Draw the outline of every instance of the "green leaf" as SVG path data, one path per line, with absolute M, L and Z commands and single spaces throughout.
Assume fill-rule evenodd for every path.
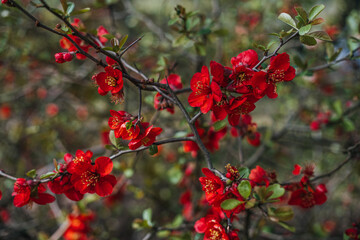
M 280 221 L 276 223 L 280 224 L 279 225 L 288 230 L 292 232 L 295 232 L 296 231 L 295 227 L 289 225 L 283 222 Z
M 169 27 L 170 26 L 175 24 L 179 19 L 180 18 L 172 18 L 174 19 L 170 19 L 168 22 Z
M 350 118 L 345 117 L 343 119 L 343 125 L 346 131 L 350 132 L 355 130 L 355 126 L 353 122 L 349 119 Z
M 324 31 L 314 31 L 316 32 L 312 32 L 306 35 L 311 36 L 317 39 L 325 41 L 332 41 L 331 37 Z
M 43 179 L 45 179 L 50 178 L 55 176 L 56 175 L 58 174 L 54 172 L 49 172 L 47 173 L 46 173 L 40 176 L 41 181 Z
M 149 149 L 149 151 L 150 155 L 154 155 L 154 154 L 158 153 L 158 146 L 156 145 L 151 145 Z
M 309 36 L 305 35 L 301 36 L 300 37 L 300 41 L 304 44 L 308 46 L 313 46 L 317 44 L 317 42 L 314 37 Z
M 214 34 L 218 36 L 227 36 L 229 33 L 227 29 L 221 28 L 223 29 L 220 29 L 213 31 Z
M 298 15 L 296 16 L 295 17 L 295 18 L 298 22 L 296 26 L 297 26 L 298 29 L 301 28 L 301 27 L 306 25 L 307 24 L 303 18 L 299 15 Z
M 91 11 L 91 8 L 86 8 L 78 10 L 72 12 L 70 15 L 73 16 L 78 15 Z
M 241 178 L 248 178 L 250 174 L 250 170 L 249 169 L 245 167 L 240 167 L 242 168 L 238 168 L 238 171 Z
M 239 193 L 244 199 L 248 199 L 249 195 L 250 196 L 252 188 L 250 182 L 246 180 L 242 180 L 244 181 L 241 181 L 237 188 L 237 189 Z
M 340 48 L 334 53 L 333 54 L 329 59 L 330 62 L 335 61 L 338 56 L 339 56 L 342 51 L 342 48 Z
M 225 210 L 232 210 L 234 209 L 243 203 L 243 202 L 236 199 L 228 199 L 224 200 L 221 204 L 221 208 Z
M 336 100 L 333 105 L 335 111 L 338 116 L 341 116 L 343 112 L 342 105 L 342 104 L 341 100 Z
M 119 49 L 121 49 L 126 42 L 128 38 L 128 35 L 123 36 L 120 40 L 119 43 L 118 47 L 119 45 Z
M 299 35 L 301 35 L 301 36 L 306 34 L 307 33 L 311 30 L 312 26 L 311 24 L 307 24 L 309 25 L 304 26 L 299 29 Z
M 55 8 L 51 8 L 51 10 L 62 16 L 65 14 L 60 10 Z
M 279 20 L 293 27 L 294 28 L 296 28 L 296 24 L 294 20 L 289 14 L 285 13 L 281 13 L 278 17 Z
M 213 125 L 215 133 L 216 132 L 224 128 L 227 124 L 227 120 L 222 120 L 220 121 L 216 121 Z
M 254 42 L 253 45 L 254 47 L 259 49 L 263 51 L 266 51 L 266 47 L 260 44 L 258 44 Z
M 35 178 L 37 174 L 36 171 L 36 169 L 33 169 L 29 171 L 26 173 L 27 176 L 31 178 Z
M 196 43 L 195 46 L 196 51 L 198 55 L 203 56 L 207 55 L 206 54 L 206 49 L 205 45 L 200 43 Z
M 67 0 L 60 0 L 61 4 L 63 8 L 64 12 L 66 12 L 68 7 L 67 2 Z
M 317 15 L 319 14 L 324 10 L 325 6 L 322 4 L 318 5 L 317 5 L 312 8 L 311 9 L 309 13 L 309 20 L 311 21 L 316 18 Z
M 67 2 L 67 7 L 66 14 L 69 15 L 72 13 L 75 7 L 75 4 L 72 2 Z
M 149 208 L 144 210 L 142 216 L 143 214 L 143 220 L 147 222 L 149 226 L 153 226 L 152 219 L 151 221 L 152 217 L 152 210 L 153 209 Z
M 301 7 L 299 6 L 300 7 L 295 7 L 295 9 L 298 14 L 305 22 L 305 25 L 308 21 L 308 19 L 306 11 Z
M 245 208 L 248 209 L 249 209 L 255 206 L 256 202 L 256 199 L 252 198 L 254 199 L 251 199 L 245 203 Z
M 125 124 L 126 130 L 131 130 L 129 129 L 133 126 L 133 122 L 131 121 L 127 121 Z
M 105 39 L 112 40 L 110 39 L 115 38 L 115 36 L 111 34 L 105 34 L 101 36 L 107 38 Z
M 266 193 L 269 194 L 270 194 L 271 191 L 272 193 L 268 199 L 273 199 L 278 198 L 284 195 L 285 191 L 286 190 L 279 185 L 281 184 L 274 184 L 270 185 L 266 190 Z
M 317 18 L 312 21 L 311 22 L 312 25 L 318 25 L 324 22 L 325 20 L 322 18 Z
M 268 210 L 269 215 L 276 218 L 277 219 L 281 221 L 288 221 L 292 219 L 294 215 L 292 208 L 288 206 L 281 206 L 283 207 L 275 208 L 269 208 Z

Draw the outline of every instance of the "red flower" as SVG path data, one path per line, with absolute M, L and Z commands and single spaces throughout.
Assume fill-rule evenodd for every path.
M 249 179 L 253 182 L 257 184 L 260 184 L 265 183 L 267 188 L 269 186 L 270 182 L 267 172 L 262 168 L 260 166 L 256 166 L 256 168 L 251 170 L 249 177 Z
M 229 78 L 232 72 L 232 69 L 228 67 L 225 67 L 218 63 L 214 61 L 211 61 L 210 64 L 210 71 L 213 78 L 212 80 L 216 82 L 222 87 L 227 87 L 230 82 L 230 78 Z
M 128 146 L 132 150 L 134 150 L 140 147 L 141 145 L 148 146 L 152 145 L 155 141 L 156 136 L 160 134 L 162 131 L 163 130 L 159 127 L 157 127 L 149 126 L 144 132 L 139 134 L 135 139 L 132 139 Z
M 123 81 L 122 72 L 109 66 L 108 66 L 106 67 L 105 68 L 105 72 L 101 72 L 95 75 L 94 77 L 101 90 L 104 92 L 109 92 L 110 90 L 112 94 L 118 93 L 122 90 L 123 86 Z
M 292 173 L 294 175 L 299 175 L 301 171 L 302 167 L 300 165 L 296 164 L 294 165 L 294 169 Z
M 137 137 L 140 133 L 140 128 L 138 124 L 133 125 L 131 121 L 126 121 L 128 122 L 123 123 L 120 128 L 118 132 L 119 137 L 120 137 L 125 140 L 131 140 Z M 129 128 L 127 125 L 127 124 L 131 124 Z
M 109 127 L 113 130 L 114 130 L 115 136 L 117 138 L 121 137 L 120 136 L 119 132 L 121 125 L 127 121 L 131 120 L 133 118 L 132 115 L 124 111 L 118 111 L 110 110 L 110 114 L 113 116 L 109 118 L 108 123 Z
M 74 213 L 68 215 L 69 226 L 66 230 L 63 236 L 65 240 L 88 240 L 87 234 L 91 231 L 89 224 L 94 218 L 94 214 L 92 213 L 86 213 L 88 214 L 82 213 L 80 214 Z
M 234 89 L 239 93 L 250 93 L 251 91 L 249 87 L 247 86 L 251 84 L 251 79 L 254 73 L 256 73 L 252 70 L 253 66 L 254 68 L 258 62 L 258 57 L 257 53 L 253 50 L 248 50 L 239 54 L 238 56 L 231 59 L 231 63 L 233 66 L 233 73 L 229 76 L 232 80 L 230 87 Z
M 247 114 L 251 112 L 255 109 L 255 104 L 258 100 L 259 99 L 253 96 L 255 95 L 245 95 L 236 98 L 232 98 L 229 103 L 230 107 L 229 108 L 229 112 L 228 121 L 230 125 L 234 126 L 238 125 L 240 121 L 240 117 L 245 114 Z
M 66 49 L 70 52 L 75 52 L 78 50 L 76 46 L 69 40 L 67 38 L 63 37 L 60 41 L 60 46 L 65 49 Z M 90 47 L 91 46 L 87 44 L 82 40 L 79 37 L 71 35 L 68 35 L 83 51 L 88 52 Z M 77 59 L 84 60 L 82 59 L 86 59 L 86 56 L 82 54 L 78 53 L 76 55 Z
M 314 191 L 310 185 L 304 186 L 301 188 L 297 190 L 293 191 L 288 202 L 289 205 L 297 205 L 303 208 L 310 208 L 314 206 L 315 205 L 321 205 L 326 202 L 327 199 L 326 194 L 327 190 L 325 184 L 321 184 L 317 186 L 315 190 Z
M 81 150 L 77 150 L 76 154 L 74 159 L 71 154 L 66 154 L 64 157 L 65 161 L 67 164 L 67 171 L 72 174 L 74 174 L 85 167 L 86 168 L 90 163 L 91 165 L 91 158 L 93 155 L 94 154 L 90 151 L 86 151 L 85 153 Z
M 158 110 L 163 110 L 165 109 L 172 114 L 174 113 L 174 107 L 172 102 L 165 98 L 159 93 L 157 93 L 154 98 L 154 108 Z M 183 88 L 183 87 L 180 76 L 176 74 L 171 74 L 166 78 L 161 80 L 160 83 L 165 84 L 167 84 L 168 83 L 171 89 L 174 90 L 178 90 Z
M 200 219 L 195 223 L 194 227 L 197 233 L 204 233 L 204 240 L 229 240 L 229 236 L 226 234 L 226 230 L 225 229 L 220 223 L 220 217 L 216 215 L 207 215 L 207 216 Z M 237 238 L 233 238 L 231 239 L 235 239 Z
M 346 229 L 345 234 L 348 236 L 352 239 L 359 239 L 360 237 L 360 224 L 358 223 L 353 223 L 353 228 Z
M 89 164 L 84 164 L 82 168 L 77 168 L 73 174 L 71 180 L 76 190 L 83 194 L 88 193 L 97 193 L 98 195 L 103 197 L 111 194 L 116 183 L 116 179 L 113 175 L 109 175 L 113 168 L 113 164 L 110 158 L 106 157 L 100 157 L 95 160 L 95 165 Z
M 52 195 L 45 193 L 46 189 L 42 184 L 36 184 L 31 180 L 27 180 L 23 178 L 18 178 L 15 183 L 14 186 L 14 191 L 12 194 L 14 197 L 13 203 L 15 207 L 21 207 L 32 202 L 42 205 L 55 201 L 55 199 Z
M 83 198 L 83 194 L 76 190 L 71 182 L 71 174 L 67 173 L 67 168 L 68 164 L 72 161 L 73 157 L 72 155 L 67 153 L 64 157 L 65 163 L 66 164 L 59 164 L 59 172 L 60 176 L 51 181 L 47 183 L 48 186 L 51 191 L 56 194 L 63 194 L 71 200 L 75 201 L 79 201 Z M 80 152 L 77 153 L 79 158 L 81 153 L 84 154 L 83 152 L 79 150 Z
M 210 77 L 208 68 L 205 66 L 203 66 L 201 72 L 195 73 L 192 78 L 190 83 L 192 92 L 189 96 L 188 100 L 191 107 L 200 107 L 201 112 L 205 114 L 211 109 L 214 103 L 221 100 L 222 94 L 221 90 L 218 84 L 214 81 L 210 82 Z
M 207 168 L 203 168 L 202 170 L 203 174 L 207 177 L 200 177 L 199 180 L 202 186 L 202 189 L 205 193 L 206 200 L 208 201 L 210 205 L 214 205 L 213 204 L 217 205 L 217 203 L 221 202 L 224 195 L 224 184 L 221 179 L 217 176 L 210 170 Z
M 97 35 L 99 39 L 102 44 L 105 44 L 108 40 L 107 38 L 103 37 L 105 35 L 110 33 L 102 26 L 99 26 L 97 29 Z
M 290 59 L 288 54 L 286 53 L 282 53 L 270 59 L 270 64 L 267 70 L 267 81 L 270 85 L 267 89 L 266 95 L 267 94 L 269 98 L 275 98 L 277 97 L 276 88 L 276 84 L 280 82 L 287 81 L 291 81 L 296 76 L 294 68 L 290 66 Z

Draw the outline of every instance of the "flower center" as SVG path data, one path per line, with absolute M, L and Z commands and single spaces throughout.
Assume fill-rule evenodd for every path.
M 218 230 L 212 229 L 210 229 L 209 232 L 210 232 L 210 236 L 209 239 L 214 240 L 220 240 L 221 238 L 221 234 Z
M 307 192 L 307 193 L 303 195 L 301 199 L 302 199 L 302 205 L 307 208 L 313 207 L 316 203 L 313 195 L 311 192 Z
M 99 182 L 100 176 L 98 173 L 93 172 L 89 171 L 85 171 L 81 176 L 81 179 L 82 183 L 88 187 L 93 186 L 91 187 L 95 187 L 96 183 Z
M 115 87 L 116 85 L 116 79 L 115 78 L 111 76 L 107 76 L 105 80 L 105 83 L 109 85 L 110 86 Z
M 270 73 L 270 77 L 269 77 L 272 82 L 280 82 L 284 80 L 285 74 L 283 70 L 277 70 L 271 74 Z

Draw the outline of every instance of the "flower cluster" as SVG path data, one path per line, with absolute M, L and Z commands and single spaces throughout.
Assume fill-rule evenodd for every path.
M 231 59 L 232 68 L 225 67 L 218 63 L 213 61 L 210 62 L 210 70 L 212 77 L 211 81 L 208 68 L 205 65 L 200 72 L 194 74 L 191 80 L 191 88 L 192 92 L 188 99 L 190 106 L 195 107 L 200 107 L 201 113 L 208 113 L 211 109 L 216 120 L 223 120 L 228 116 L 229 125 L 235 126 L 239 123 L 241 115 L 249 113 L 255 109 L 255 103 L 260 99 L 266 95 L 270 98 L 277 98 L 276 87 L 279 82 L 290 81 L 295 77 L 295 69 L 290 66 L 289 54 L 283 53 L 271 58 L 269 66 L 264 70 L 257 71 L 257 65 L 259 62 L 257 53 L 253 50 L 248 50 L 239 54 L 238 56 Z
M 299 206 L 303 208 L 310 208 L 316 205 L 320 205 L 326 202 L 327 198 L 326 196 L 327 190 L 325 184 L 319 184 L 318 186 L 314 187 L 310 181 L 310 177 L 312 177 L 314 173 L 314 165 L 308 165 L 301 171 L 302 167 L 296 164 L 294 169 L 293 174 L 296 175 L 300 174 L 300 170 L 303 174 L 303 176 L 300 181 L 301 182 L 296 183 L 286 186 L 286 189 L 291 192 L 290 198 L 288 202 L 289 205 L 295 205 Z
M 68 34 L 68 37 L 72 39 L 84 52 L 88 52 L 91 47 L 91 46 L 79 37 L 72 34 Z M 70 52 L 78 52 L 78 50 L 76 46 L 68 39 L 64 37 L 60 40 L 60 45 L 63 49 L 67 49 Z M 102 26 L 100 26 L 97 30 L 97 35 L 98 39 L 101 44 L 103 44 L 108 41 L 107 40 L 104 36 L 104 35 L 110 33 Z M 81 32 L 85 30 L 85 26 L 81 20 L 77 18 L 76 17 L 71 25 L 76 28 L 79 32 L 80 34 L 84 34 Z M 76 58 L 82 60 L 87 59 L 85 58 L 87 57 L 80 53 L 76 53 Z M 99 45 L 98 42 L 97 45 Z
M 86 240 L 91 238 L 88 238 L 88 233 L 91 232 L 91 227 L 90 229 L 89 223 L 94 220 L 94 215 L 92 212 L 88 213 L 76 213 L 76 212 L 68 215 L 69 226 L 68 227 L 64 233 L 63 236 L 65 240 Z
M 257 130 L 257 124 L 252 122 L 252 117 L 248 114 L 241 116 L 239 123 L 231 128 L 231 135 L 235 137 L 246 137 L 248 143 L 254 146 L 259 146 L 260 144 L 260 139 L 261 135 Z
M 351 228 L 346 229 L 345 234 L 351 239 L 356 239 L 354 240 L 360 239 L 360 223 L 352 223 L 353 227 Z
M 332 112 L 328 111 L 324 113 L 323 112 L 319 112 L 317 115 L 316 119 L 311 122 L 310 124 L 310 128 L 312 131 L 316 131 L 320 129 L 323 126 L 327 124 L 328 124 L 331 114 L 331 113 Z
M 58 63 L 70 62 L 73 58 L 73 54 L 69 52 L 59 52 L 61 53 L 56 53 L 55 56 L 55 61 Z
M 103 96 L 104 96 L 109 92 L 110 92 L 112 96 L 112 100 L 116 103 L 124 101 L 123 100 L 124 95 L 123 90 L 123 77 L 122 72 L 118 69 L 116 68 L 117 64 L 114 60 L 108 57 L 107 56 L 106 61 L 109 65 L 105 67 L 105 72 L 101 72 L 93 76 L 92 78 L 96 83 L 98 86 L 98 93 Z
M 159 93 L 157 93 L 154 98 L 154 108 L 157 110 L 163 110 L 165 109 L 172 114 L 174 114 L 174 106 L 172 102 L 165 98 Z M 168 84 L 171 89 L 175 91 L 176 90 L 182 89 L 183 87 L 180 76 L 176 74 L 170 74 L 169 76 L 164 79 L 163 79 L 159 82 L 163 84 Z
M 51 191 L 56 194 L 65 194 L 70 199 L 74 201 L 80 201 L 85 193 L 95 193 L 102 197 L 107 196 L 111 194 L 116 183 L 116 179 L 111 173 L 113 166 L 111 159 L 107 157 L 100 157 L 95 160 L 94 164 L 91 159 L 93 153 L 90 151 L 85 152 L 78 150 L 75 155 L 75 157 L 70 154 L 64 155 L 65 164 L 59 164 L 55 172 L 58 174 L 58 177 L 47 183 Z
M 227 129 L 226 127 L 223 128 L 217 131 L 214 130 L 216 129 L 212 126 L 207 130 L 199 126 L 198 122 L 196 122 L 196 128 L 202 141 L 207 149 L 212 152 L 219 149 L 219 141 L 226 135 Z M 185 141 L 183 145 L 184 151 L 185 152 L 190 152 L 192 156 L 192 157 L 196 157 L 199 150 L 198 144 L 192 141 Z M 191 134 L 188 134 L 188 136 L 193 136 L 192 132 Z
M 15 207 L 21 207 L 28 204 L 32 204 L 32 202 L 34 202 L 38 204 L 43 205 L 53 202 L 55 199 L 51 194 L 45 193 L 46 189 L 43 184 L 37 182 L 32 180 L 27 180 L 23 178 L 18 178 L 15 183 L 14 186 L 14 191 L 12 194 L 14 197 L 13 203 Z
M 139 119 L 124 111 L 118 111 L 110 110 L 111 116 L 108 121 L 109 126 L 114 132 L 115 137 L 130 141 L 128 145 L 131 150 L 134 150 L 140 147 L 141 145 L 148 146 L 152 145 L 155 141 L 156 137 L 162 132 L 162 129 L 158 127 L 154 127 L 147 122 L 140 122 Z

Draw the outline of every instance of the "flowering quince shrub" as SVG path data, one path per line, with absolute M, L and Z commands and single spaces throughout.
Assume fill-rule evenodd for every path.
M 4 80 L 4 89 L 11 94 L 0 95 L 0 123 L 11 132 L 6 147 L 17 144 L 21 150 L 0 152 L 1 158 L 13 151 L 27 164 L 16 171 L 5 170 L 7 165 L 1 166 L 0 174 L 5 180 L 0 192 L 0 203 L 8 201 L 16 208 L 27 206 L 28 215 L 35 214 L 41 205 L 48 205 L 51 213 L 44 218 L 48 226 L 32 238 L 45 239 L 174 239 L 235 240 L 246 239 L 291 239 L 310 235 L 299 235 L 305 232 L 314 232 L 315 237 L 342 236 L 346 239 L 359 239 L 360 229 L 357 222 L 350 229 L 326 218 L 322 224 L 312 224 L 311 229 L 302 220 L 306 215 L 323 211 L 335 195 L 337 184 L 344 180 L 335 173 L 349 166 L 343 178 L 351 177 L 351 164 L 357 168 L 360 155 L 360 136 L 356 131 L 359 121 L 351 115 L 360 108 L 358 86 L 352 89 L 340 88 L 347 101 L 329 99 L 314 106 L 314 98 L 318 99 L 319 92 L 312 94 L 304 90 L 326 87 L 328 93 L 336 91 L 336 85 L 319 79 L 326 69 L 351 60 L 354 65 L 359 54 L 359 35 L 354 35 L 347 54 L 331 41 L 340 35 L 337 26 L 324 26 L 324 31 L 312 29 L 325 21 L 320 15 L 326 7 L 321 4 L 312 6 L 308 12 L 301 6 L 294 7 L 285 2 L 278 15 L 283 30 L 271 34 L 276 40 L 263 45 L 256 43 L 254 39 L 268 40 L 263 36 L 251 36 L 263 21 L 261 12 L 245 13 L 239 10 L 234 35 L 238 41 L 230 52 L 220 41 L 215 52 L 222 56 L 212 57 L 209 42 L 229 33 L 226 29 L 218 28 L 218 1 L 212 1 L 214 12 L 211 18 L 197 11 L 190 12 L 179 4 L 167 25 L 175 32 L 167 33 L 144 14 L 138 13 L 131 0 L 121 3 L 123 13 L 116 12 L 119 3 L 102 1 L 75 3 L 79 5 L 88 4 L 97 9 L 107 6 L 112 24 L 109 28 L 101 25 L 88 7 L 80 9 L 72 2 L 62 0 L 55 4 L 43 0 L 29 1 L 2 0 L 1 15 L 5 16 L 13 11 L 33 22 L 38 29 L 58 36 L 61 50 L 53 51 L 52 68 L 44 67 L 37 60 L 28 65 L 32 71 L 27 85 L 13 89 L 20 74 L 11 68 L 5 69 L 0 61 L 0 73 Z M 42 126 L 54 132 L 40 136 L 47 146 L 36 151 L 38 159 L 48 159 L 47 149 L 52 149 L 51 155 L 64 160 L 53 160 L 53 164 L 36 163 L 36 167 L 18 178 L 9 173 L 32 168 L 30 149 L 37 148 L 37 139 L 32 135 L 42 134 Z M 119 22 L 135 26 L 141 22 L 162 40 L 158 43 L 144 36 L 128 42 L 129 36 L 116 32 Z M 310 51 L 327 52 L 326 63 L 309 68 L 309 64 L 324 58 L 307 60 Z M 11 230 L 9 212 L 0 204 L 0 223 Z M 342 199 L 344 207 L 352 204 L 348 193 L 359 188 L 355 180 Z M 20 117 L 14 102 L 23 97 L 27 112 Z M 46 12 L 57 21 L 53 27 L 46 18 L 33 13 L 34 9 Z M 289 119 L 280 123 L 281 129 L 272 128 L 277 121 L 268 117 L 272 113 Z M 92 134 L 97 131 L 102 145 L 89 146 L 95 137 L 80 134 L 85 131 Z M 259 1 L 244 1 L 243 7 L 255 6 Z M 354 16 L 349 22 L 360 26 L 360 20 Z M 314 145 L 315 150 L 301 148 L 301 144 Z M 44 110 L 40 116 L 32 116 L 38 108 Z M 15 234 L 22 233 L 16 229 L 13 239 L 23 239 Z M 356 221 L 344 214 L 347 223 Z M 179 50 L 178 56 L 169 54 L 175 49 Z M 43 103 L 40 108 L 36 104 L 34 98 Z M 123 156 L 136 152 L 135 158 Z M 291 148 L 301 149 L 292 155 Z M 62 73 L 75 70 L 76 75 Z M 318 149 L 325 144 L 327 152 Z M 94 20 L 75 16 L 80 14 Z M 102 96 L 110 95 L 110 102 Z M 243 44 L 245 38 L 251 43 Z M 266 30 L 273 28 L 267 24 Z

